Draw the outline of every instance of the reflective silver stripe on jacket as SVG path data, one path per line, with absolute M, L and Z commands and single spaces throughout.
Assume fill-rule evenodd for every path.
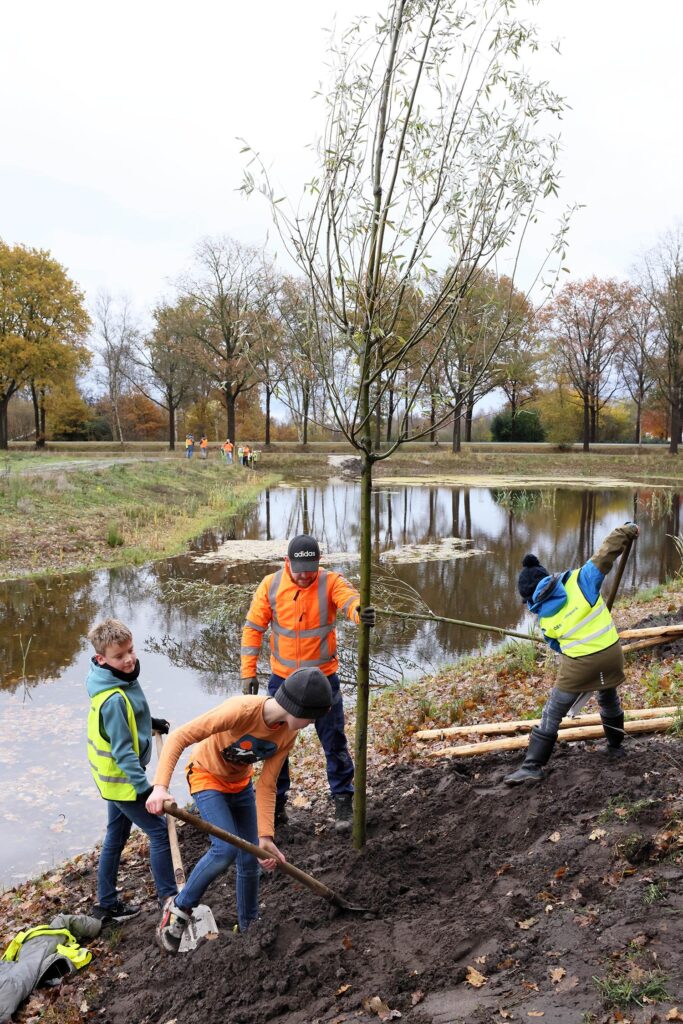
M 268 598 L 271 609 L 272 620 L 271 625 L 273 641 L 273 654 L 279 661 L 279 626 L 277 617 L 276 600 L 277 593 L 283 576 L 284 569 L 280 569 L 274 575 L 268 590 Z
M 598 631 L 568 644 L 563 644 L 560 640 L 560 648 L 563 653 L 567 650 L 571 649 L 577 646 L 583 645 L 611 631 L 614 627 L 613 623 L 610 623 L 609 625 Z
M 88 738 L 88 745 L 92 747 L 96 754 L 103 757 L 112 758 L 111 749 L 107 750 L 101 750 L 96 747 L 92 739 Z
M 316 659 L 304 660 L 299 660 L 299 661 L 278 656 L 277 659 L 282 665 L 289 667 L 296 668 L 319 667 L 329 661 L 329 656 Z
M 360 595 L 354 595 L 346 601 L 341 610 L 343 614 L 346 614 L 350 606 L 355 603 L 358 604 L 360 600 Z
M 578 630 L 601 614 L 606 609 L 601 597 L 599 602 L 591 613 L 580 621 L 567 632 L 560 637 L 560 641 L 568 638 L 575 634 L 577 630 Z
M 132 787 L 132 782 L 131 784 L 126 776 L 113 776 L 113 777 L 104 775 L 98 772 L 97 776 L 100 780 L 104 782 L 116 784 L 127 785 Z
M 253 646 L 242 646 L 240 652 L 242 656 L 247 656 L 254 655 L 258 656 L 260 653 L 260 648 Z
M 266 626 L 261 626 L 246 618 L 244 623 L 245 627 L 249 627 L 259 632 L 264 633 L 267 628 Z
M 320 651 L 320 658 L 316 662 L 317 665 L 324 663 L 330 659 L 328 638 L 329 634 L 334 628 L 334 623 L 328 625 L 328 615 L 329 609 L 327 595 L 327 581 L 328 571 L 321 569 L 318 576 L 318 605 L 320 629 L 325 631 L 321 634 Z

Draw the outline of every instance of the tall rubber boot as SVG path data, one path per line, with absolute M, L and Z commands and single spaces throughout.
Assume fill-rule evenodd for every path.
M 533 783 L 540 782 L 543 777 L 543 768 L 550 758 L 557 738 L 557 734 L 545 733 L 535 726 L 531 732 L 525 759 L 521 767 L 509 775 L 505 777 L 504 782 L 511 786 L 526 783 Z
M 624 714 L 622 711 L 619 715 L 611 717 L 602 717 L 602 725 L 607 741 L 606 752 L 613 757 L 625 757 L 625 752 L 622 746 L 624 738 Z

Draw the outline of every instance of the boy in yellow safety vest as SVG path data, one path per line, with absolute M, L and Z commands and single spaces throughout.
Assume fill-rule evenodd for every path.
M 150 760 L 152 748 L 152 730 L 167 733 L 170 725 L 166 720 L 152 718 L 146 698 L 138 680 L 140 665 L 136 655 L 131 631 L 119 620 L 109 618 L 91 628 L 88 636 L 95 649 L 86 685 L 91 701 L 88 722 L 88 756 L 92 774 L 101 795 L 107 802 L 107 829 L 100 855 L 97 877 L 97 903 L 92 914 L 102 921 L 124 921 L 138 914 L 141 907 L 125 903 L 118 897 L 116 885 L 120 858 L 134 823 L 148 835 L 150 842 L 150 865 L 160 905 L 177 892 L 165 819 L 149 813 L 145 807 L 145 802 L 152 789 L 148 782 L 145 769 Z
M 509 785 L 539 782 L 554 748 L 561 720 L 576 704 L 578 710 L 595 691 L 607 744 L 607 753 L 613 756 L 623 755 L 624 719 L 617 688 L 625 680 L 623 654 L 618 634 L 600 591 L 603 580 L 626 545 L 639 535 L 636 523 L 627 522 L 610 533 L 599 549 L 582 567 L 551 575 L 534 554 L 526 555 L 518 580 L 518 590 L 531 612 L 537 615 L 540 629 L 551 648 L 559 654 L 559 671 L 549 698 L 543 709 L 540 726 L 532 729 L 525 759 L 521 766 L 503 780 Z

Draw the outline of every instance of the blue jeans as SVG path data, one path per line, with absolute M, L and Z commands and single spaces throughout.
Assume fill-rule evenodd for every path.
M 344 729 L 344 718 L 343 703 L 338 675 L 334 673 L 327 677 L 332 689 L 333 703 L 330 712 L 314 722 L 315 727 L 326 757 L 327 776 L 331 794 L 335 796 L 344 793 L 353 793 L 354 767 Z M 289 762 L 286 758 L 277 780 L 277 797 L 280 803 L 286 802 L 290 785 Z M 268 691 L 271 696 L 275 694 L 284 680 L 276 674 L 272 674 L 268 684 Z
M 150 866 L 160 903 L 177 892 L 165 817 L 149 814 L 141 797 L 134 801 L 107 801 L 108 823 L 100 855 L 97 876 L 97 898 L 99 905 L 105 908 L 111 908 L 116 904 L 118 897 L 116 886 L 121 855 L 134 823 L 146 833 L 150 841 Z
M 258 917 L 259 867 L 257 858 L 211 835 L 209 849 L 193 868 L 185 886 L 176 900 L 177 907 L 188 912 L 200 903 L 205 890 L 220 875 L 227 871 L 233 862 L 237 860 L 236 883 L 238 924 L 241 931 L 245 931 Z M 212 790 L 207 790 L 193 794 L 201 816 L 204 820 L 257 845 L 258 839 L 256 808 L 253 787 L 251 781 L 246 788 L 235 794 Z
M 561 722 L 579 695 L 578 693 L 570 693 L 554 687 L 543 709 L 540 728 L 542 732 L 556 736 Z M 594 691 L 599 705 L 601 718 L 613 718 L 620 714 L 622 710 L 617 688 L 613 687 Z

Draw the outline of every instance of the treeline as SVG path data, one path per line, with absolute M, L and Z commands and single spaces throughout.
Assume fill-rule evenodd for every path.
M 266 253 L 226 237 L 207 238 L 196 247 L 190 270 L 176 281 L 172 296 L 152 309 L 145 329 L 129 303 L 101 293 L 88 311 L 83 293 L 49 252 L 0 242 L 0 448 L 12 438 L 55 439 L 131 440 L 167 438 L 172 449 L 180 432 L 206 432 L 210 438 L 297 439 L 302 442 L 334 436 L 336 426 L 330 404 L 330 363 L 319 365 L 321 319 L 306 279 L 280 274 Z M 595 278 L 568 282 L 538 307 L 507 278 L 487 270 L 465 288 L 457 313 L 432 330 L 388 383 L 378 379 L 381 395 L 372 418 L 373 444 L 395 441 L 397 431 L 423 430 L 432 441 L 447 438 L 454 451 L 473 436 L 476 405 L 494 390 L 505 395 L 505 406 L 495 417 L 481 417 L 475 438 L 487 433 L 497 440 L 549 440 L 557 443 L 611 441 L 669 440 L 675 452 L 681 439 L 683 388 L 683 241 L 680 230 L 665 235 L 627 281 Z M 400 315 L 380 340 L 383 366 L 399 359 L 403 343 L 437 300 L 451 268 L 401 288 Z M 354 347 L 330 336 L 341 380 L 353 373 Z M 405 403 L 419 383 L 419 400 Z

